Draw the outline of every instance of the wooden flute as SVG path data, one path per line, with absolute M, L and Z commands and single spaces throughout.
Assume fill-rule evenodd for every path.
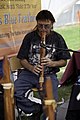
M 48 115 L 48 120 L 55 120 L 55 115 L 56 103 L 54 99 L 52 85 L 52 81 L 50 77 L 51 76 L 46 76 L 45 88 L 46 94 L 46 98 L 42 98 L 45 100 L 43 100 L 44 102 L 45 110 L 44 110 L 46 114 L 47 117 Z M 40 90 L 43 90 L 44 76 L 44 67 L 43 65 L 42 72 L 40 74 L 40 81 L 39 79 L 40 86 Z M 46 33 L 44 32 L 42 32 L 41 37 L 41 43 L 45 45 L 46 41 Z M 45 57 L 46 51 L 46 49 L 42 47 L 41 46 L 40 53 L 40 61 L 42 57 Z

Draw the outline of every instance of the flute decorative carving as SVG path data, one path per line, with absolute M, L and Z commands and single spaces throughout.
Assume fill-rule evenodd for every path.
M 44 89 L 43 88 L 44 78 L 44 67 L 43 65 L 42 72 L 40 74 L 40 79 L 39 80 L 40 86 L 40 90 Z M 45 48 L 41 47 L 40 50 L 40 64 L 41 62 L 41 58 L 45 56 Z M 41 37 L 41 43 L 45 44 L 46 34 L 45 32 L 42 32 Z

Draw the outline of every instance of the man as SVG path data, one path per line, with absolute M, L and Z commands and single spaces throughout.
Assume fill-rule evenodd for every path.
M 20 108 L 26 113 L 33 113 L 35 114 L 41 111 L 42 106 L 40 103 L 36 103 L 36 102 L 31 100 L 30 97 L 30 91 L 33 87 L 37 87 L 39 90 L 39 77 L 44 65 L 44 78 L 46 82 L 46 78 L 47 74 L 51 78 L 53 87 L 53 94 L 56 101 L 58 100 L 58 80 L 56 74 L 58 71 L 59 73 L 59 67 L 62 67 L 66 65 L 67 61 L 70 57 L 70 54 L 66 51 L 60 50 L 57 48 L 67 49 L 67 46 L 62 36 L 56 32 L 51 30 L 54 28 L 53 27 L 53 25 L 55 22 L 55 20 L 51 12 L 47 10 L 43 10 L 39 12 L 36 17 L 37 25 L 36 30 L 33 31 L 27 34 L 24 38 L 21 46 L 17 57 L 19 58 L 21 63 L 24 68 L 21 73 L 20 73 L 18 78 L 15 82 L 15 96 L 17 99 L 19 108 Z M 48 47 L 46 50 L 45 55 L 40 61 L 40 53 L 41 43 L 42 33 L 46 34 L 46 38 L 45 43 Z M 39 120 L 39 116 L 38 118 L 35 118 L 35 120 Z M 45 87 L 45 84 L 44 85 Z

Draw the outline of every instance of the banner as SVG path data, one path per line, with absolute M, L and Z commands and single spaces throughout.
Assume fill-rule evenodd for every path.
M 0 0 L 0 59 L 5 55 L 12 56 L 16 54 L 17 54 L 17 53 L 19 49 L 23 39 L 25 35 L 26 34 L 30 31 L 35 27 L 36 23 L 35 17 L 38 12 L 40 11 L 41 7 L 41 0 Z

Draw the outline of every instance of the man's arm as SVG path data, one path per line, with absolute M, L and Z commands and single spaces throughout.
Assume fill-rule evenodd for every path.
M 63 67 L 67 64 L 67 60 L 63 60 L 63 59 L 56 61 L 54 61 L 46 57 L 42 58 L 42 63 L 41 61 L 42 65 L 45 65 L 51 67 Z
M 38 75 L 40 72 L 41 70 L 42 72 L 42 66 L 40 65 L 36 65 L 34 66 L 29 63 L 26 59 L 21 59 L 23 60 L 20 60 L 21 65 L 25 68 L 34 73 Z
M 39 64 L 34 66 L 32 65 L 25 59 L 20 60 L 21 65 L 25 68 L 34 73 L 38 75 L 42 70 L 42 66 L 45 65 L 51 67 L 63 67 L 67 64 L 67 60 L 63 60 L 63 59 L 56 61 L 54 61 L 46 57 L 43 57 L 41 63 L 41 65 L 39 65 Z

